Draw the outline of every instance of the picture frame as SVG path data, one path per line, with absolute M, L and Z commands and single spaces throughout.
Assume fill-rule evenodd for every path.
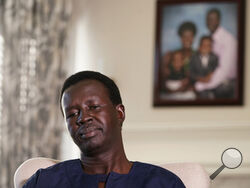
M 155 50 L 154 73 L 154 85 L 153 104 L 155 107 L 160 106 L 206 106 L 215 105 L 219 106 L 228 105 L 243 105 L 244 49 L 245 23 L 245 0 L 212 0 L 208 1 L 202 0 L 158 0 L 156 8 L 156 31 Z

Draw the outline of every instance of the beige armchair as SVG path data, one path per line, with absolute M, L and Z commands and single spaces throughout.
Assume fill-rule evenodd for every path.
M 192 163 L 168 163 L 170 164 L 159 165 L 164 168 L 165 168 L 179 176 L 187 188 L 209 188 L 210 186 L 210 179 L 208 175 L 202 166 L 198 164 Z M 15 188 L 21 188 L 30 176 L 31 177 L 38 169 L 42 168 L 46 168 L 60 162 L 60 161 L 52 159 L 38 157 L 40 158 L 33 158 L 26 161 L 22 163 L 16 171 L 14 175 L 14 184 Z
M 51 158 L 36 157 L 38 158 L 32 158 L 25 161 L 18 167 L 14 175 L 14 184 L 15 188 L 22 188 L 22 187 L 25 183 L 38 169 L 42 168 L 46 168 L 60 162 L 59 160 L 49 159 Z
M 177 175 L 182 181 L 186 187 L 187 188 L 210 188 L 211 184 L 211 180 L 209 176 L 205 170 L 200 164 L 194 163 L 166 163 L 168 164 L 160 165 L 160 166 L 166 169 L 167 169 Z

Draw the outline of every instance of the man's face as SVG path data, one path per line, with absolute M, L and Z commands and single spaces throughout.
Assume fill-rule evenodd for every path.
M 217 28 L 219 25 L 219 18 L 217 14 L 218 13 L 212 12 L 208 14 L 207 17 L 207 26 L 211 33 L 214 33 Z
M 123 105 L 114 106 L 109 97 L 108 91 L 102 83 L 98 81 L 94 80 L 84 80 L 68 88 L 64 93 L 62 99 L 62 107 L 67 126 L 73 140 L 84 154 L 90 154 L 92 153 L 106 151 L 113 147 L 121 137 L 121 125 L 125 118 L 125 114 Z
M 199 49 L 201 54 L 204 55 L 209 55 L 207 54 L 211 53 L 212 49 L 212 44 L 211 40 L 207 39 L 204 39 L 201 43 L 200 48 Z
M 194 35 L 192 31 L 190 30 L 187 30 L 183 31 L 183 32 L 181 36 L 181 40 L 183 48 L 187 49 L 191 49 L 194 37 Z

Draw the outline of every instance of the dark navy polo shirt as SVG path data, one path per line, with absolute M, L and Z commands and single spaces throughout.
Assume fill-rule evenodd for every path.
M 27 182 L 22 188 L 98 188 L 98 182 L 105 182 L 105 188 L 186 188 L 182 182 L 176 175 L 169 171 L 160 167 L 149 164 L 138 162 L 134 162 L 129 173 L 127 174 L 120 174 L 113 172 L 108 173 L 110 174 L 98 174 L 92 175 L 84 173 L 82 168 L 80 159 L 71 160 L 62 162 L 45 169 L 39 169 Z

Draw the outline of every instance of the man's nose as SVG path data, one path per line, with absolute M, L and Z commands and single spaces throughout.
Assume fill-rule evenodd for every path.
M 86 111 L 82 112 L 84 111 L 81 111 L 78 118 L 77 119 L 76 124 L 80 126 L 86 124 L 91 123 L 93 121 L 93 117 L 90 115 L 92 114 L 90 114 Z

